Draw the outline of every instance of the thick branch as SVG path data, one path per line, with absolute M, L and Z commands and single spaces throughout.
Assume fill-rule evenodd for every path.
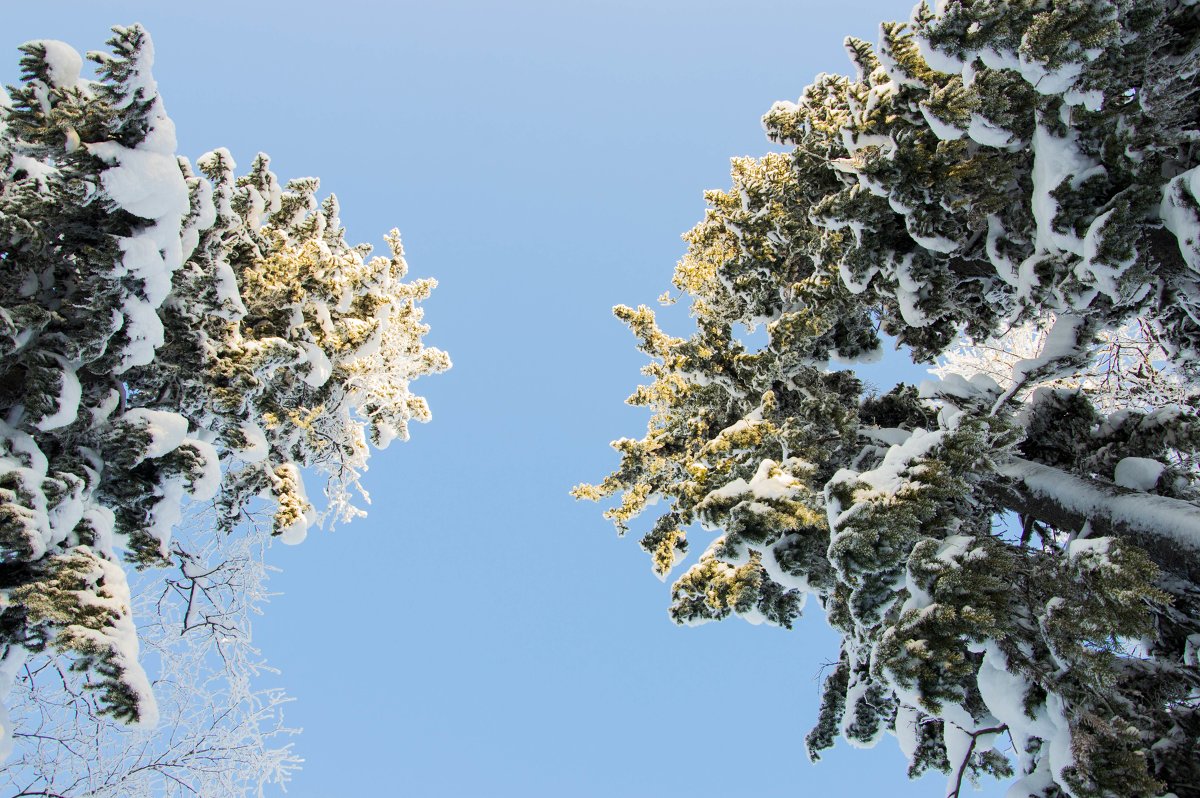
M 1005 507 L 1028 517 L 1034 517 L 1063 530 L 1079 530 L 1088 521 L 1093 534 L 1126 538 L 1145 551 L 1163 571 L 1194 581 L 1200 581 L 1200 508 L 1194 503 L 1127 489 L 1082 478 L 1052 467 L 1015 457 L 997 467 L 998 473 L 1010 482 L 992 492 Z

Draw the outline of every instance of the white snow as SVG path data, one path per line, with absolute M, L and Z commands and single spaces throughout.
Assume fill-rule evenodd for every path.
M 1083 154 L 1077 144 L 1078 135 L 1072 130 L 1064 139 L 1056 136 L 1041 123 L 1036 125 L 1031 146 L 1034 154 L 1032 208 L 1036 226 L 1036 248 L 1041 253 L 1063 251 L 1083 255 L 1083 242 L 1071 233 L 1061 233 L 1054 230 L 1053 222 L 1058 210 L 1058 203 L 1051 194 L 1065 180 L 1074 179 L 1098 165 Z
M 122 265 L 127 273 L 140 279 L 144 287 L 145 301 L 157 309 L 169 293 L 171 288 L 171 276 L 176 264 L 168 264 L 157 244 L 150 236 L 141 235 L 134 237 L 124 237 L 119 239 L 119 245 L 123 253 Z
M 94 505 L 87 508 L 84 512 L 82 518 L 87 520 L 95 534 L 95 539 L 91 547 L 107 559 L 116 559 L 117 555 L 114 547 L 115 543 L 115 514 L 111 509 L 103 506 Z
M 855 709 L 857 705 L 865 696 L 870 686 L 870 682 L 865 678 L 860 677 L 858 673 L 852 673 L 845 701 L 845 710 L 842 720 L 841 727 L 843 738 L 851 747 L 861 749 L 874 748 L 883 733 L 882 726 L 873 737 L 867 740 L 857 739 L 849 736 L 846 731 L 855 721 Z
M 140 408 L 136 408 L 126 412 L 122 417 L 122 421 L 142 428 L 150 435 L 150 443 L 141 458 L 158 458 L 176 449 L 185 439 L 188 426 L 187 420 L 178 413 Z
M 941 253 L 952 253 L 957 251 L 961 248 L 959 243 L 937 234 L 926 235 L 914 230 L 911 215 L 906 220 L 909 235 L 924 248 Z
M 56 530 L 65 539 L 72 537 L 77 525 L 84 516 L 88 508 L 89 497 L 84 492 L 86 487 L 84 480 L 68 480 L 68 490 L 66 494 L 58 498 L 57 503 L 48 511 L 48 520 L 51 528 Z
M 918 747 L 918 730 L 917 725 L 919 716 L 917 710 L 903 703 L 898 709 L 895 724 L 895 734 L 899 747 L 910 763 Z
M 159 553 L 164 558 L 169 555 L 171 536 L 173 531 L 182 519 L 182 502 L 185 491 L 182 479 L 168 479 L 156 486 L 155 493 L 161 497 L 154 503 L 149 512 L 150 517 L 144 531 L 159 542 Z
M 835 531 L 860 510 L 864 503 L 878 497 L 893 495 L 909 484 L 910 480 L 903 475 L 913 461 L 926 455 L 941 442 L 946 433 L 945 429 L 931 432 L 918 428 L 901 444 L 891 446 L 886 453 L 882 462 L 874 469 L 861 473 L 848 469 L 840 469 L 827 484 L 825 489 L 827 510 L 831 529 Z M 854 492 L 855 504 L 845 510 L 831 494 L 832 488 L 841 483 L 866 484 L 865 488 L 861 487 Z
M 82 389 L 74 367 L 63 357 L 54 355 L 61 368 L 61 381 L 59 387 L 59 394 L 56 398 L 56 410 L 51 414 L 44 416 L 36 425 L 38 430 L 47 431 L 67 426 L 73 423 L 77 418 Z
M 868 269 L 861 280 L 855 279 L 849 270 L 848 266 L 844 262 L 839 264 L 839 274 L 843 283 L 852 294 L 859 294 L 865 291 L 868 287 L 873 277 L 879 273 L 879 268 L 874 266 Z
M 1012 133 L 986 119 L 979 114 L 973 113 L 967 132 L 968 136 L 979 144 L 996 148 L 1004 148 L 1013 143 L 1014 137 Z
M 192 498 L 199 501 L 205 501 L 215 497 L 220 487 L 221 481 L 220 458 L 216 448 L 209 442 L 194 438 L 189 438 L 184 443 L 196 450 L 203 456 L 203 470 L 202 474 L 194 478 L 189 492 Z
M 23 154 L 15 154 L 12 158 L 12 164 L 8 174 L 13 174 L 20 170 L 24 170 L 28 177 L 36 182 L 40 193 L 46 194 L 50 189 L 50 179 L 59 173 L 59 169 L 52 164 Z
M 962 138 L 966 133 L 966 131 L 949 123 L 945 122 L 936 116 L 926 105 L 922 104 L 920 110 L 924 118 L 930 129 L 939 140 L 948 141 L 956 140 Z
M 260 462 L 266 458 L 269 452 L 269 445 L 265 434 L 257 424 L 251 421 L 245 421 L 240 426 L 240 430 L 247 442 L 245 448 L 235 449 L 237 456 L 244 461 L 252 463 Z
M 1071 89 L 1082 72 L 1085 65 L 1077 62 L 1064 64 L 1055 70 L 1047 70 L 1042 64 L 1028 60 L 1022 55 L 1020 60 L 1022 75 L 1033 87 L 1037 92 L 1043 95 L 1064 94 Z
M 1022 798 L 1037 794 L 1040 787 L 1048 786 L 1067 767 L 1073 764 L 1070 729 L 1060 699 L 1054 694 L 1049 695 L 1044 703 L 1034 708 L 1033 718 L 1025 712 L 1024 701 L 1030 686 L 1025 678 L 1009 669 L 1007 659 L 994 642 L 989 640 L 983 646 L 984 655 L 977 676 L 980 695 L 991 714 L 1007 727 L 1019 757 L 1024 757 L 1025 744 L 1032 736 L 1046 741 L 1045 752 L 1036 770 L 1013 785 L 1007 793 L 1008 798 Z
M 1040 352 L 1036 357 L 1017 361 L 1013 366 L 1011 373 L 1012 384 L 996 402 L 994 407 L 998 408 L 1006 402 L 1022 388 L 1029 375 L 1056 363 L 1069 365 L 1071 360 L 1086 342 L 1082 337 L 1084 317 L 1063 314 L 1056 317 L 1052 327 L 1047 333 Z M 1056 371 L 1042 376 L 1046 378 L 1057 376 Z
M 1090 531 L 1089 526 L 1085 524 L 1085 529 L 1079 532 L 1079 536 L 1070 540 L 1065 547 L 1065 555 L 1070 561 L 1080 557 L 1098 557 L 1105 560 L 1113 539 L 1108 537 L 1092 538 L 1084 534 Z
M 153 61 L 153 48 L 147 36 L 136 62 L 132 64 L 126 88 L 131 92 L 139 92 L 150 104 L 146 112 L 149 128 L 145 137 L 135 148 L 129 148 L 111 140 L 86 144 L 88 151 L 109 166 L 101 174 L 101 183 L 109 198 L 120 208 L 151 223 L 129 237 L 121 239 L 122 269 L 143 282 L 142 297 L 129 297 L 122 307 L 129 344 L 122 353 L 118 374 L 133 366 L 149 364 L 164 335 L 156 312 L 169 292 L 172 273 L 182 265 L 185 248 L 182 223 L 190 209 L 187 186 L 175 154 L 176 138 L 174 126 L 165 111 L 150 72 Z M 189 251 L 194 242 L 189 235 Z
M 327 382 L 332 374 L 333 368 L 329 358 L 321 347 L 309 341 L 297 341 L 298 345 L 304 350 L 304 359 L 300 362 L 309 363 L 310 369 L 300 378 L 308 385 L 315 388 L 319 388 Z
M 762 567 L 769 578 L 777 584 L 790 589 L 801 591 L 801 609 L 806 601 L 809 588 L 809 583 L 806 575 L 793 575 L 782 568 L 779 563 L 776 554 L 778 550 L 786 547 L 800 537 L 799 533 L 791 533 L 784 536 L 776 543 L 765 550 L 762 555 L 761 560 Z
M 373 425 L 375 445 L 377 449 L 384 450 L 399 436 L 399 432 L 395 426 L 380 420 L 376 420 Z
M 1187 264 L 1193 272 L 1200 274 L 1200 217 L 1197 212 L 1198 205 L 1197 200 L 1200 196 L 1200 167 L 1196 167 L 1175 177 L 1164 186 L 1159 212 L 1165 227 L 1175 234 L 1181 254 Z
M 1002 53 L 990 47 L 979 50 L 977 53 L 978 58 L 987 68 L 995 70 L 1008 69 L 1020 71 L 1020 58 L 1014 53 Z
M 912 38 L 920 54 L 931 69 L 947 74 L 956 74 L 964 67 L 964 62 L 960 59 L 935 48 L 931 45 L 925 37 L 917 35 Z
M 911 253 L 905 255 L 895 266 L 896 288 L 894 293 L 903 318 L 908 326 L 921 327 L 931 324 L 933 320 L 916 306 L 923 288 L 922 282 L 913 277 L 911 269 L 914 257 Z M 924 247 L 938 251 L 952 252 L 958 245 L 938 237 L 922 237 L 913 233 L 910 228 L 909 235 Z
M 109 648 L 114 652 L 116 663 L 122 670 L 121 681 L 136 693 L 139 717 L 135 727 L 150 729 L 156 726 L 158 721 L 158 709 L 150 683 L 138 660 L 139 645 L 136 628 L 131 614 L 129 589 L 124 570 L 118 564 L 92 555 L 92 560 L 100 571 L 98 582 L 104 583 L 100 590 L 80 592 L 80 601 L 105 608 L 110 614 L 109 623 L 99 631 L 78 626 L 67 626 L 66 631 L 95 639 L 102 647 Z M 77 550 L 90 553 L 89 547 L 81 546 Z
M 1097 261 L 1104 229 L 1116 209 L 1111 209 L 1095 218 L 1084 236 L 1083 261 L 1076 266 L 1075 273 L 1084 281 L 1092 280 L 1098 290 L 1116 302 L 1120 302 L 1122 298 L 1119 291 L 1117 281 L 1121 273 L 1136 262 L 1137 254 L 1135 249 L 1123 262 L 1115 264 L 1106 264 Z
M 66 536 L 52 528 L 47 511 L 46 498 L 41 486 L 47 475 L 48 461 L 32 437 L 0 420 L 0 473 L 12 488 L 19 486 L 21 492 L 29 498 L 19 508 L 14 501 L 10 506 L 15 520 L 19 518 L 26 533 L 24 542 L 29 547 L 32 559 L 41 558 L 49 547 Z
M 293 463 L 286 463 L 275 468 L 279 478 L 292 481 L 297 492 L 305 507 L 305 511 L 299 514 L 294 522 L 289 526 L 279 531 L 279 540 L 286 545 L 295 545 L 301 543 L 307 536 L 309 528 L 315 520 L 313 509 L 308 501 L 302 476 L 298 468 Z
M 943 723 L 943 737 L 947 758 L 951 765 L 947 795 L 952 795 L 951 790 L 956 779 L 957 767 L 967 756 L 971 748 L 972 739 L 970 733 L 954 722 L 947 720 Z
M 116 410 L 120 403 L 120 392 L 115 389 L 110 389 L 105 396 L 94 404 L 94 406 L 88 409 L 91 416 L 91 424 L 98 426 L 108 419 L 114 410 Z
M 882 444 L 887 447 L 903 444 L 913 434 L 909 431 L 898 428 L 864 427 L 859 429 L 859 433 L 875 442 Z
M 801 486 L 801 482 L 785 470 L 781 469 L 775 461 L 767 459 L 760 464 L 749 486 L 751 494 L 757 499 L 785 499 L 793 497 Z
M 916 328 L 927 326 L 932 323 L 932 319 L 925 315 L 916 305 L 919 297 L 916 293 L 904 290 L 901 286 L 896 288 L 895 295 L 902 317 L 907 325 Z
M 997 275 L 1011 286 L 1017 287 L 1019 283 L 1018 266 L 1009 258 L 1001 253 L 999 249 L 999 239 L 1007 234 L 1002 222 L 996 214 L 988 214 L 988 231 L 986 241 L 986 249 L 989 260 L 996 269 Z
M 1103 91 L 1099 90 L 1092 90 L 1082 91 L 1072 88 L 1063 93 L 1063 98 L 1066 103 L 1070 105 L 1077 106 L 1081 105 L 1089 111 L 1093 112 L 1098 111 L 1103 107 L 1104 97 Z
M 1115 466 L 1114 481 L 1119 486 L 1141 491 L 1148 491 L 1153 490 L 1165 468 L 1163 464 L 1152 459 L 1137 457 L 1125 457 Z
M 980 399 L 991 401 L 1000 393 L 1000 386 L 987 374 L 979 373 L 972 375 L 969 379 L 957 373 L 947 373 L 943 378 L 924 380 L 919 384 L 918 395 L 922 398 L 957 398 L 967 400 Z
M 179 165 L 173 154 L 174 136 L 172 131 L 169 136 L 171 149 L 158 151 L 164 144 L 165 133 L 152 142 L 148 138 L 138 149 L 130 149 L 113 142 L 100 142 L 88 145 L 89 151 L 112 166 L 101 174 L 101 181 L 108 194 L 119 207 L 135 215 L 154 222 L 132 236 L 120 239 L 123 270 L 142 281 L 143 297 L 130 296 L 122 308 L 130 344 L 126 348 L 118 372 L 151 362 L 155 351 L 163 342 L 163 333 L 157 310 L 169 292 L 172 274 L 183 263 L 184 243 L 181 237 L 182 220 L 189 210 L 188 191 Z
M 144 219 L 155 220 L 170 216 L 183 217 L 189 210 L 187 187 L 172 148 L 165 152 L 141 148 L 131 149 L 114 142 L 98 142 L 85 145 L 89 152 L 111 166 L 101 174 L 102 185 L 115 202 L 123 209 Z
M 1042 63 L 1028 59 L 1024 54 L 1007 51 L 1001 52 L 989 47 L 980 50 L 975 54 L 988 68 L 996 70 L 1007 69 L 1016 71 L 1039 93 L 1044 95 L 1063 94 L 1072 88 L 1086 65 L 1080 62 L 1065 63 L 1056 69 L 1047 69 Z M 1101 51 L 1089 51 L 1086 55 L 1093 60 Z
M 22 46 L 39 45 L 44 48 L 48 77 L 55 86 L 67 88 L 78 84 L 83 64 L 82 58 L 76 50 L 62 41 L 46 39 L 29 41 Z
M 759 464 L 755 474 L 749 482 L 741 478 L 732 480 L 721 487 L 708 493 L 696 508 L 701 510 L 711 503 L 737 498 L 748 494 L 755 500 L 775 500 L 792 498 L 803 485 L 800 481 L 774 460 L 766 459 Z M 799 461 L 790 461 L 786 465 L 794 468 Z
M 194 196 L 196 203 L 197 214 L 181 231 L 180 236 L 182 257 L 185 260 L 193 254 L 200 238 L 200 232 L 212 227 L 217 219 L 216 208 L 213 201 L 213 190 L 212 185 L 207 179 L 199 179 L 194 184 Z M 181 172 L 186 168 L 190 171 L 186 158 L 178 158 L 180 164 Z
M 122 309 L 122 324 L 129 339 L 121 353 L 122 357 L 120 362 L 114 369 L 115 373 L 120 374 L 134 367 L 148 364 L 153 361 L 156 350 L 164 343 L 165 333 L 155 305 L 140 300 L 131 295 L 127 297 Z

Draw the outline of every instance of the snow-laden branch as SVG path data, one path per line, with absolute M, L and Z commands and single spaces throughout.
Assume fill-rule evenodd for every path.
M 1127 537 L 1147 552 L 1161 569 L 1191 579 L 1200 578 L 1200 509 L 1193 503 L 1088 480 L 1053 467 L 1014 457 L 997 465 L 997 473 L 1014 483 L 1001 497 L 1007 507 L 1019 513 L 1034 516 L 1062 529 L 1079 530 L 1088 522 L 1092 534 Z

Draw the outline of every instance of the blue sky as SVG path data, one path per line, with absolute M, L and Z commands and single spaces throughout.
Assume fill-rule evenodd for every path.
M 837 3 L 691 0 L 561 2 L 48 2 L 6 8 L 1 76 L 16 81 L 17 44 L 32 38 L 59 38 L 81 50 L 102 48 L 109 25 L 140 21 L 152 32 L 158 54 L 155 74 L 187 157 L 224 145 L 244 168 L 263 149 L 281 178 L 315 175 L 339 198 L 350 241 L 378 244 L 393 225 L 403 233 L 412 276 L 434 276 L 441 284 L 426 306 L 430 343 L 450 351 L 455 369 L 415 384 L 431 403 L 435 421 L 373 458 L 366 483 L 375 498 L 368 518 L 271 553 L 278 595 L 256 627 L 256 639 L 296 700 L 288 720 L 306 728 L 297 745 L 307 762 L 287 793 L 298 798 L 352 795 L 415 796 L 927 796 L 941 793 L 941 776 L 906 783 L 902 758 L 891 738 L 869 753 L 841 745 L 816 767 L 807 763 L 802 740 L 814 720 L 821 666 L 836 657 L 836 642 L 816 610 L 792 633 L 732 621 L 695 629 L 676 629 L 667 619 L 668 587 L 655 579 L 635 539 L 619 540 L 596 506 L 567 496 L 573 483 L 598 480 L 617 463 L 607 441 L 642 434 L 645 414 L 624 406 L 644 361 L 610 307 L 651 302 L 667 287 L 686 232 L 703 214 L 702 190 L 728 186 L 728 158 L 769 151 L 758 120 L 775 99 L 794 99 L 818 72 L 850 69 L 840 43 L 847 33 L 874 40 L 878 21 L 909 16 L 908 0 L 843 0 Z M 905 370 L 895 363 L 875 380 L 885 385 Z M 675 317 L 671 330 L 686 332 L 686 318 Z

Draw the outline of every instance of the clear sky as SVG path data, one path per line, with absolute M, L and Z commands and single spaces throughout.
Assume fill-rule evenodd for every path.
M 643 433 L 646 415 L 623 405 L 644 362 L 611 305 L 650 303 L 668 287 L 684 233 L 703 215 L 702 190 L 728 186 L 728 158 L 769 151 L 758 120 L 775 99 L 794 99 L 818 72 L 851 69 L 840 44 L 848 33 L 875 41 L 878 21 L 909 16 L 909 0 L 742 0 L 343 2 L 25 2 L 5 8 L 0 78 L 17 80 L 17 44 L 32 38 L 59 38 L 82 50 L 102 48 L 110 24 L 143 22 L 157 45 L 156 77 L 187 157 L 226 145 L 243 168 L 262 149 L 282 179 L 315 174 L 339 198 L 350 241 L 375 243 L 394 225 L 402 231 L 413 276 L 433 276 L 441 283 L 426 305 L 430 344 L 449 350 L 455 369 L 415 384 L 432 405 L 435 420 L 372 459 L 366 483 L 375 498 L 368 518 L 270 552 L 278 595 L 256 626 L 256 639 L 296 700 L 287 719 L 305 729 L 296 746 L 308 762 L 287 793 L 295 798 L 358 796 L 664 797 L 942 795 L 942 776 L 906 783 L 903 759 L 891 737 L 868 753 L 840 745 L 815 767 L 806 760 L 802 740 L 815 719 L 821 668 L 836 659 L 836 641 L 816 609 L 791 633 L 732 621 L 695 629 L 678 629 L 667 620 L 668 587 L 655 579 L 635 539 L 619 540 L 597 506 L 568 497 L 572 484 L 600 479 L 617 463 L 608 441 Z M 684 334 L 687 318 L 675 318 L 671 331 Z

